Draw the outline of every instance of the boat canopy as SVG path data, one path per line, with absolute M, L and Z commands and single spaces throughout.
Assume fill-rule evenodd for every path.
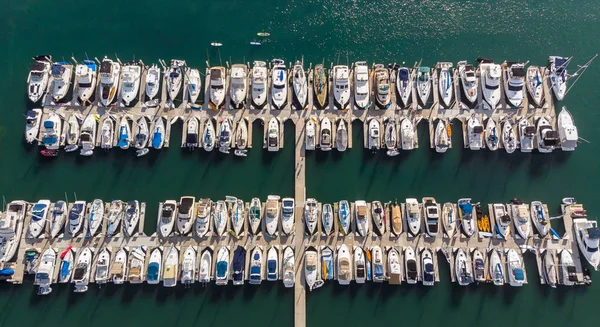
M 558 74 L 562 74 L 566 69 L 568 65 L 567 61 L 569 60 L 566 58 L 562 58 L 558 57 L 556 58 L 554 63 Z
M 478 57 L 477 60 L 477 62 L 482 63 L 493 63 L 493 59 L 489 57 Z
M 161 145 L 162 141 L 162 133 L 160 132 L 155 132 L 153 137 L 152 144 L 153 147 L 159 147 Z
M 525 129 L 525 135 L 529 136 L 533 136 L 533 135 L 535 132 L 535 127 L 531 126 L 526 126 Z
M 42 71 L 46 68 L 45 63 L 44 63 L 37 61 L 33 61 L 31 65 L 31 71 Z
M 381 265 L 375 265 L 374 274 L 375 278 L 376 278 L 380 279 L 384 277 L 383 266 Z
M 175 265 L 166 265 L 166 268 L 164 278 L 167 279 L 175 279 L 176 276 L 175 275 L 176 272 Z
M 460 203 L 459 206 L 460 210 L 464 213 L 462 214 L 472 214 L 472 204 L 468 203 Z
M 512 69 L 511 67 L 512 74 L 513 76 L 518 77 L 523 77 L 526 75 L 526 71 L 525 71 L 524 67 L 513 67 Z
M 53 64 L 51 70 L 53 75 L 62 75 L 65 71 L 65 67 L 60 64 Z
M 0 272 L 0 276 L 12 276 L 14 274 L 14 270 L 12 269 L 1 269 Z
M 103 60 L 101 64 L 100 73 L 111 73 L 113 64 L 113 62 L 109 60 Z
M 42 140 L 42 143 L 47 144 L 53 144 L 57 142 L 57 140 L 58 140 L 56 136 L 44 136 Z
M 422 73 L 429 73 L 430 71 L 430 67 L 426 67 L 427 66 L 423 67 L 420 67 L 419 71 Z
M 159 264 L 155 262 L 153 262 L 149 264 L 148 269 L 148 275 L 147 277 L 149 281 L 153 281 L 158 279 L 159 268 Z
M 228 267 L 228 263 L 225 261 L 218 261 L 216 267 L 216 271 L 217 277 L 224 277 L 227 271 Z
M 473 128 L 473 132 L 477 134 L 479 134 L 483 133 L 483 126 L 474 126 Z
M 45 120 L 47 121 L 44 121 L 44 128 L 50 129 L 54 128 L 55 125 L 53 121 L 49 120 Z
M 180 214 L 184 214 L 184 215 L 188 214 L 190 209 L 194 202 L 194 198 L 190 197 L 185 197 L 181 199 L 181 202 L 179 206 L 179 210 Z
M 399 77 L 401 81 L 408 81 L 408 78 L 409 72 L 407 68 L 401 68 L 399 71 Z
M 600 228 L 594 227 L 586 229 L 587 235 L 588 238 L 593 239 L 600 239 Z
M 524 273 L 523 269 L 519 268 L 515 268 L 513 271 L 514 276 L 515 280 L 520 281 L 524 281 Z

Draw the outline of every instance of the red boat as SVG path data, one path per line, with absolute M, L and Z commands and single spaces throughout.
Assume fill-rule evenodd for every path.
M 44 149 L 39 152 L 44 156 L 49 157 L 54 157 L 58 156 L 58 150 L 54 150 Z

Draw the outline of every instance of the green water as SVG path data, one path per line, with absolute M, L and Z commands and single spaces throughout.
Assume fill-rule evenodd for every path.
M 138 199 L 148 203 L 145 232 L 153 232 L 158 201 L 188 194 L 217 199 L 231 194 L 245 199 L 272 194 L 293 197 L 293 125 L 286 124 L 285 148 L 274 156 L 260 149 L 261 125 L 254 125 L 255 148 L 243 159 L 198 151 L 190 154 L 175 147 L 140 159 L 118 150 L 88 158 L 66 155 L 51 161 L 39 157 L 37 149 L 22 145 L 23 113 L 27 107 L 25 81 L 31 56 L 49 52 L 55 59 L 118 54 L 121 59 L 141 58 L 148 64 L 158 59 L 185 58 L 190 66 L 204 67 L 204 62 L 268 60 L 276 56 L 291 61 L 304 55 L 306 62 L 406 62 L 410 64 L 420 59 L 431 66 L 438 61 L 473 60 L 480 55 L 502 60 L 531 60 L 532 64 L 544 65 L 548 55 L 575 55 L 578 63 L 598 52 L 600 33 L 600 2 L 540 1 L 429 1 L 361 0 L 147 1 L 7 1 L 0 16 L 0 114 L 0 148 L 2 152 L 0 191 L 8 200 L 49 198 L 55 201 L 65 196 L 83 199 Z M 565 103 L 573 114 L 581 136 L 592 141 L 571 154 L 533 155 L 462 151 L 461 133 L 453 133 L 455 148 L 440 156 L 426 147 L 428 137 L 425 125 L 420 125 L 421 148 L 392 159 L 363 150 L 360 125 L 354 125 L 353 148 L 343 154 L 309 153 L 307 164 L 307 194 L 327 203 L 341 199 L 389 200 L 434 195 L 440 203 L 468 195 L 483 203 L 507 200 L 516 196 L 528 201 L 538 199 L 548 203 L 555 213 L 561 197 L 573 195 L 593 214 L 600 209 L 598 188 L 599 174 L 597 135 L 600 71 L 600 63 L 595 63 L 567 96 Z M 483 286 L 460 288 L 450 283 L 447 265 L 440 266 L 441 283 L 432 288 L 367 284 L 345 288 L 328 285 L 307 296 L 307 325 L 312 326 L 356 326 L 369 324 L 434 326 L 439 325 L 580 325 L 596 322 L 593 312 L 600 298 L 598 287 L 550 290 L 539 285 L 534 259 L 529 254 L 526 260 L 530 284 L 520 289 Z M 80 295 L 72 294 L 70 287 L 56 286 L 50 297 L 38 297 L 30 283 L 19 286 L 0 285 L 0 326 L 79 326 L 129 325 L 134 326 L 178 325 L 231 326 L 235 324 L 253 326 L 291 326 L 293 322 L 293 292 L 276 285 L 235 288 L 200 288 L 167 290 L 149 286 L 110 286 Z M 259 49 L 247 45 L 260 29 L 273 33 Z M 171 145 L 179 144 L 182 125 L 175 125 Z M 207 45 L 216 40 L 224 44 L 220 52 Z

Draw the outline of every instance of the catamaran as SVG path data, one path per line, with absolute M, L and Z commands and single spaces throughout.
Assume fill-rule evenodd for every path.
M 77 81 L 76 90 L 77 88 L 77 95 L 79 99 L 85 105 L 87 101 L 91 98 L 94 93 L 96 85 L 97 77 L 97 65 L 95 61 L 86 59 L 80 64 L 76 65 L 75 74 Z
M 49 81 L 52 61 L 51 60 L 51 56 L 47 55 L 38 55 L 40 56 L 33 57 L 33 61 L 31 65 L 27 80 L 28 87 L 27 87 L 29 99 L 34 103 L 38 102 L 42 97 L 46 91 Z

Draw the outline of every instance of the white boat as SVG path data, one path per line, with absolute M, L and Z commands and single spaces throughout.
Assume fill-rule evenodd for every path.
M 97 79 L 97 66 L 96 62 L 92 60 L 86 59 L 80 64 L 76 65 L 75 74 L 77 81 L 76 90 L 77 88 L 77 95 L 79 99 L 85 105 L 94 93 L 96 85 Z
M 480 150 L 482 146 L 483 142 L 483 131 L 484 133 L 483 127 L 479 119 L 473 114 L 467 121 L 468 144 L 470 150 Z
M 366 280 L 366 276 L 365 253 L 361 247 L 355 247 L 353 256 L 354 262 L 353 267 L 354 265 L 354 279 L 357 284 L 364 284 Z
M 248 131 L 246 121 L 245 119 L 240 119 L 238 122 L 236 132 L 235 139 L 237 150 L 246 150 L 248 143 Z
M 574 151 L 577 146 L 577 143 L 579 139 L 577 127 L 574 125 L 574 121 L 572 116 L 569 111 L 567 111 L 566 107 L 562 107 L 562 109 L 558 116 L 557 124 L 561 147 L 562 151 Z
M 390 118 L 385 125 L 385 130 L 384 139 L 386 147 L 389 150 L 395 150 L 397 146 L 397 135 L 398 135 L 396 127 L 396 121 L 392 118 Z
M 294 286 L 295 280 L 295 261 L 294 252 L 292 248 L 289 246 L 284 249 L 282 264 L 282 271 L 283 283 L 286 288 L 290 288 Z
M 123 202 L 119 200 L 113 200 L 110 206 L 107 219 L 107 236 L 112 236 L 118 233 L 118 229 L 122 219 L 124 215 Z
M 231 146 L 232 134 L 232 122 L 230 118 L 224 118 L 221 122 L 220 126 L 219 135 L 219 151 L 223 153 L 229 153 L 229 150 Z
M 435 268 L 434 264 L 433 257 L 431 250 L 426 247 L 421 253 L 421 264 L 422 274 L 421 278 L 423 286 L 433 286 L 435 282 Z
M 41 122 L 42 114 L 42 109 L 33 109 L 27 111 L 26 119 L 25 138 L 26 142 L 31 144 L 37 139 Z
M 152 140 L 151 144 L 154 149 L 160 149 L 163 147 L 165 140 L 165 125 L 164 120 L 161 116 L 157 116 L 154 122 L 153 130 L 152 135 Z
M 3 215 L 0 213 L 0 262 L 10 262 L 18 250 L 19 241 L 20 243 L 24 222 L 24 216 L 25 218 L 27 204 L 23 201 L 13 201 L 8 204 Z
M 76 201 L 73 205 L 71 209 L 68 214 L 68 218 L 69 234 L 73 237 L 77 235 L 81 231 L 84 224 L 84 217 L 86 213 L 86 201 Z
M 541 116 L 537 123 L 537 148 L 540 153 L 551 153 L 554 149 L 554 148 L 559 146 L 559 132 L 554 131 L 547 118 Z
M 260 225 L 262 217 L 262 205 L 260 199 L 255 197 L 256 198 L 252 198 L 249 209 L 248 217 L 251 233 L 254 235 L 258 235 L 260 232 Z
M 403 229 L 403 223 L 401 207 L 396 200 L 391 206 L 391 221 L 390 221 L 393 234 L 397 237 L 402 233 Z
M 495 151 L 497 150 L 499 146 L 499 142 L 498 129 L 496 123 L 493 118 L 489 117 L 487 121 L 485 131 L 485 139 L 487 148 L 491 151 Z
M 180 200 L 178 208 L 177 221 L 177 230 L 180 235 L 187 235 L 191 230 L 194 222 L 192 218 L 194 207 L 195 209 L 195 197 L 191 196 L 182 196 Z
M 371 90 L 369 80 L 369 70 L 366 61 L 355 62 L 354 71 L 354 101 L 358 109 L 369 109 L 371 103 L 370 98 L 370 94 Z
M 127 275 L 127 264 L 128 260 L 127 252 L 124 248 L 120 248 L 116 253 L 114 257 L 114 260 L 112 264 L 110 270 L 110 277 L 112 281 L 115 285 L 123 284 Z
M 88 234 L 90 236 L 95 236 L 102 224 L 104 220 L 104 202 L 99 199 L 95 199 L 92 203 L 89 211 Z
M 305 127 L 305 149 L 308 150 L 315 150 L 316 146 L 316 130 L 314 120 L 312 117 L 307 119 Z
M 317 202 L 314 198 L 310 198 L 306 200 L 304 208 L 304 222 L 306 229 L 306 234 L 312 235 L 316 232 L 318 221 L 318 213 Z M 284 214 L 286 208 L 284 206 Z
M 449 237 L 453 237 L 456 230 L 456 225 L 457 215 L 455 211 L 452 203 L 447 202 L 443 204 L 442 211 L 442 221 L 446 235 Z
M 416 284 L 418 279 L 417 264 L 416 257 L 413 248 L 409 246 L 405 248 L 404 255 L 405 270 L 406 280 L 408 284 Z
M 262 281 L 262 274 L 263 260 L 262 251 L 260 247 L 256 246 L 253 250 L 250 257 L 249 280 L 249 284 L 255 285 L 259 285 Z
M 421 210 L 418 202 L 416 198 L 407 198 L 405 201 L 406 208 L 406 212 L 405 214 L 409 229 L 410 233 L 414 236 L 416 236 L 420 233 L 421 223 Z
M 468 104 L 472 105 L 476 104 L 477 100 L 478 92 L 478 81 L 474 66 L 466 62 L 468 61 L 459 61 L 457 64 L 458 75 L 459 75 L 463 93 L 467 100 Z
M 343 65 L 333 66 L 333 89 L 334 105 L 337 110 L 346 110 L 349 103 L 350 95 L 350 88 L 349 71 L 348 66 Z
M 136 199 L 132 201 L 128 201 L 123 221 L 123 230 L 125 231 L 126 235 L 130 237 L 133 236 L 134 232 L 137 227 L 139 220 L 140 208 L 139 203 Z
M 266 62 L 262 61 L 254 61 L 253 63 L 251 83 L 251 96 L 252 106 L 256 109 L 262 109 L 267 101 L 267 67 Z
M 172 101 L 174 101 L 180 92 L 182 84 L 182 67 L 186 67 L 186 62 L 183 60 L 171 59 L 170 66 L 167 72 L 167 79 L 168 87 L 167 91 L 169 99 Z
M 525 274 L 522 262 L 520 257 L 515 249 L 510 249 L 507 253 L 507 263 L 508 281 L 510 285 L 514 287 L 518 287 L 523 285 L 525 281 Z
M 536 129 L 526 117 L 524 117 L 518 122 L 520 140 L 519 141 L 521 152 L 531 152 L 533 149 L 533 140 L 535 133 Z
M 215 270 L 216 278 L 216 285 L 227 285 L 229 278 L 229 272 L 230 252 L 227 247 L 224 246 L 219 249 L 217 256 L 216 266 Z
M 560 280 L 562 285 L 569 286 L 573 286 L 578 280 L 576 269 L 573 259 L 569 250 L 563 249 L 560 253 L 560 258 L 559 262 L 560 266 Z
M 555 260 L 551 250 L 546 250 L 544 254 L 542 262 L 544 279 L 546 284 L 552 288 L 556 288 L 558 280 L 557 273 L 556 269 L 557 269 Z
M 211 206 L 211 200 L 204 198 L 200 198 L 196 204 L 196 214 L 195 212 L 196 218 L 195 227 L 196 235 L 201 238 L 205 236 L 208 232 L 210 228 Z
M 472 253 L 473 258 L 472 261 L 474 276 L 474 280 L 478 283 L 486 282 L 485 264 L 485 260 L 483 255 L 481 251 L 477 249 L 474 249 Z
M 493 206 L 493 213 L 496 223 L 495 231 L 498 236 L 502 239 L 507 241 L 511 233 L 512 220 L 509 215 L 505 204 L 499 203 L 494 203 Z
M 355 203 L 355 218 L 354 216 L 356 226 L 356 230 L 360 236 L 365 237 L 369 234 L 369 220 L 366 202 L 363 200 L 356 200 Z
M 376 245 L 371 247 L 370 251 L 372 256 L 372 268 L 373 274 L 372 278 L 373 282 L 382 282 L 387 279 L 384 273 L 384 269 L 383 252 L 379 246 Z M 328 247 L 327 250 L 331 251 Z M 322 253 L 326 251 L 323 250 Z M 332 258 L 334 256 L 331 254 Z M 333 267 L 333 262 L 332 265 Z
M 210 282 L 212 278 L 212 250 L 210 249 L 205 249 L 203 252 L 200 260 L 199 275 L 198 281 L 202 284 L 206 284 Z
M 308 287 L 309 291 L 312 291 L 314 287 L 317 280 L 318 255 L 316 249 L 310 245 L 305 252 L 304 257 L 304 268 L 305 280 Z
M 435 198 L 431 197 L 422 197 L 422 206 L 423 216 L 427 233 L 431 237 L 436 237 L 438 233 L 439 227 L 439 219 L 440 217 L 439 208 Z
M 332 150 L 332 132 L 331 121 L 326 117 L 324 117 L 321 121 L 320 136 L 319 140 L 320 144 L 320 147 L 322 151 L 328 151 Z
M 66 123 L 67 124 L 66 143 L 65 151 L 70 152 L 75 151 L 78 147 L 80 132 L 80 126 L 78 117 L 74 114 L 71 114 L 68 119 Z
M 115 98 L 118 89 L 119 83 L 119 78 L 121 71 L 121 65 L 117 62 L 112 61 L 105 56 L 101 63 L 100 72 L 100 83 L 98 87 L 100 94 L 100 102 L 104 107 L 108 107 L 112 103 Z
M 188 119 L 187 125 L 187 129 L 185 139 L 185 145 L 188 149 L 192 150 L 198 147 L 199 143 L 198 144 L 199 136 L 199 126 L 198 119 L 194 116 L 193 116 Z
M 451 145 L 451 137 L 449 131 L 450 126 L 442 119 L 438 119 L 436 126 L 434 137 L 435 139 L 435 148 L 437 153 L 445 153 Z
M 373 221 L 373 224 L 376 228 L 378 232 L 381 236 L 385 234 L 386 230 L 386 212 L 385 212 L 381 202 L 379 201 L 373 201 L 371 204 L 371 213 Z
M 489 272 L 490 277 L 495 286 L 500 286 L 504 285 L 504 266 L 500 257 L 500 252 L 497 250 L 492 250 L 490 255 Z
M 70 281 L 74 268 L 74 257 L 72 248 L 68 247 L 61 255 L 61 261 L 58 279 L 58 283 L 66 283 Z
M 158 284 L 161 278 L 162 268 L 162 254 L 160 248 L 154 248 L 151 253 L 147 270 L 147 283 L 151 285 Z
M 530 235 L 531 231 L 530 215 L 530 211 L 528 205 L 524 204 L 512 204 L 511 207 L 513 219 L 516 231 L 522 239 L 528 239 Z
M 233 199 L 233 205 L 231 211 L 231 226 L 235 235 L 239 237 L 242 235 L 244 226 L 245 218 L 245 206 L 243 201 L 239 199 Z
M 52 292 L 52 288 L 49 286 L 53 283 L 54 269 L 56 258 L 56 252 L 51 248 L 47 248 L 40 258 L 39 265 L 35 274 L 34 285 L 38 285 L 38 295 L 46 295 Z
M 417 94 L 421 104 L 425 105 L 428 101 L 431 91 L 431 71 L 430 67 L 418 67 L 416 81 L 416 86 Z
M 148 69 L 146 77 L 145 94 L 151 102 L 157 95 L 160 88 L 161 80 L 160 75 L 161 77 L 161 69 L 155 64 L 154 64 Z
M 381 145 L 380 132 L 380 125 L 378 120 L 374 118 L 369 121 L 368 132 L 368 148 L 372 150 L 379 150 Z
M 117 142 L 117 146 L 125 150 L 129 148 L 132 142 L 132 136 L 129 118 L 127 115 L 123 115 L 119 124 L 118 138 Z
M 60 116 L 55 112 L 51 112 L 48 116 L 47 120 L 43 121 L 43 127 L 44 129 L 42 139 L 42 144 L 49 150 L 57 150 L 59 149 L 62 137 L 62 120 Z
M 28 76 L 27 81 L 28 98 L 34 103 L 38 102 L 42 97 L 46 91 L 48 84 L 50 76 L 51 66 L 51 56 L 45 55 L 40 55 L 35 57 L 34 56 L 30 69 Z
M 297 61 L 293 68 L 292 75 L 293 73 L 292 79 L 294 91 L 294 95 L 296 100 L 299 105 L 299 109 L 303 109 L 306 107 L 308 100 L 308 89 L 306 73 L 305 73 L 302 62 Z
M 395 248 L 391 248 L 388 252 L 388 256 L 387 260 L 389 281 L 390 284 L 394 284 L 396 285 L 401 284 L 402 278 L 401 271 L 400 256 L 398 252 Z
M 175 287 L 177 283 L 179 276 L 179 254 L 178 250 L 175 246 L 171 246 L 166 254 L 164 266 L 163 279 L 163 287 Z
M 337 257 L 337 277 L 339 285 L 349 285 L 352 278 L 352 267 L 350 253 L 348 248 L 346 244 L 342 244 L 338 250 Z
M 600 263 L 600 253 L 598 249 L 600 241 L 600 230 L 597 226 L 597 222 L 594 220 L 589 220 L 585 218 L 578 218 L 573 220 L 573 226 L 579 248 L 585 258 L 592 267 L 597 270 Z
M 141 70 L 141 66 L 136 62 L 129 62 L 123 65 L 121 79 L 122 77 L 121 97 L 126 106 L 129 106 L 133 100 L 137 98 L 139 92 L 140 84 Z
M 205 121 L 202 143 L 204 150 L 209 152 L 213 150 L 215 146 L 216 142 L 215 137 L 215 130 L 212 121 L 212 119 L 209 119 Z
M 517 144 L 517 134 L 510 119 L 508 119 L 504 122 L 502 132 L 502 142 L 505 149 L 508 154 L 512 153 L 516 150 Z
M 476 217 L 474 217 L 474 206 L 471 201 L 471 198 L 462 198 L 457 201 L 458 213 L 458 219 L 462 227 L 462 230 L 465 236 L 470 237 L 475 233 L 476 229 Z
M 278 256 L 279 258 L 277 247 L 271 246 L 267 252 L 267 269 L 266 271 L 267 281 L 277 281 L 279 274 L 279 261 Z M 286 247 L 286 251 L 284 251 L 284 263 L 285 261 L 285 255 L 290 255 L 290 253 Z M 293 255 L 293 251 L 291 251 L 291 260 L 293 261 Z M 293 268 L 293 262 L 292 263 Z
M 50 234 L 51 238 L 56 238 L 65 226 L 66 217 L 67 213 L 67 203 L 61 200 L 54 203 L 50 212 L 51 216 L 50 225 Z M 9 207 L 10 210 L 10 204 Z
M 552 90 L 554 94 L 558 101 L 563 100 L 567 90 L 567 85 L 566 85 L 568 78 L 567 70 L 569 62 L 571 61 L 571 57 L 549 56 L 550 72 L 550 78 L 552 85 Z
M 295 224 L 295 202 L 294 198 L 283 198 L 281 202 L 281 223 L 283 232 L 287 235 L 291 235 L 293 233 Z M 267 230 L 269 234 L 274 234 L 269 231 L 269 219 L 266 220 L 267 224 Z M 269 214 L 269 208 L 267 208 L 267 218 L 268 218 Z M 270 203 L 268 198 L 267 205 L 271 204 Z
M 225 67 L 220 66 L 210 68 L 210 80 L 209 99 L 209 103 L 213 109 L 217 109 L 224 105 L 225 97 L 225 78 L 226 74 Z
M 29 233 L 32 238 L 36 238 L 40 236 L 44 232 L 48 213 L 51 204 L 49 200 L 39 200 L 33 207 L 31 213 L 31 219 L 30 223 L 28 227 L 29 229 Z
M 173 230 L 175 219 L 176 212 L 177 208 L 177 202 L 174 200 L 167 200 L 160 205 L 159 206 L 159 214 L 158 229 L 159 233 L 162 238 L 168 238 L 171 234 Z
M 376 93 L 375 98 L 377 107 L 381 109 L 388 109 L 391 105 L 390 79 L 390 74 L 389 69 L 385 68 L 382 64 L 376 64 L 374 70 L 375 74 L 374 80 Z
M 331 235 L 333 231 L 334 221 L 333 214 L 333 210 L 331 204 L 324 204 L 322 208 L 321 222 L 322 226 L 322 232 L 326 235 Z
M 397 90 L 399 97 L 400 102 L 401 100 L 401 106 L 404 108 L 408 106 L 410 102 L 413 82 L 413 76 L 411 73 L 409 68 L 405 67 L 400 67 L 397 72 L 396 85 Z
M 348 145 L 348 132 L 346 127 L 346 123 L 344 119 L 339 119 L 336 134 L 336 147 L 338 151 L 342 152 L 346 150 Z
M 543 71 L 541 67 L 535 66 L 529 66 L 526 72 L 527 90 L 535 106 L 539 107 L 543 106 L 542 101 L 544 97 L 543 88 Z
M 513 107 L 518 107 L 521 105 L 524 95 L 523 89 L 526 74 L 523 63 L 511 62 L 505 62 L 503 65 L 503 71 L 504 89 L 506 97 L 507 103 L 508 104 Z
M 276 117 L 271 117 L 271 118 L 268 125 L 267 143 L 267 147 L 268 151 L 274 152 L 279 151 L 280 146 L 279 133 L 279 122 Z
M 445 107 L 448 108 L 452 105 L 453 91 L 454 87 L 454 83 L 451 70 L 452 63 L 448 62 L 442 62 L 438 64 L 440 68 L 438 78 L 438 83 L 440 99 L 440 103 Z
M 95 282 L 98 284 L 103 284 L 107 282 L 109 278 L 109 268 L 111 260 L 111 254 L 107 248 L 103 248 L 97 256 L 96 261 L 95 269 L 96 267 L 95 276 Z
M 348 235 L 350 231 L 352 218 L 351 219 L 350 212 L 350 208 L 349 204 L 347 200 L 341 200 L 339 203 L 339 212 L 338 217 L 340 226 L 342 231 L 344 235 Z
M 479 67 L 481 79 L 482 91 L 483 100 L 488 104 L 491 109 L 495 109 L 499 102 L 501 97 L 501 90 L 500 86 L 501 76 L 501 66 L 497 64 L 493 63 L 492 59 L 478 58 L 479 63 Z
M 213 218 L 215 231 L 218 236 L 223 236 L 224 233 L 227 226 L 228 216 L 226 203 L 220 199 L 216 204 L 214 212 L 214 216 Z
M 90 249 L 86 247 L 82 249 L 78 256 L 73 274 L 73 283 L 75 284 L 74 291 L 76 293 L 80 293 L 88 291 L 88 286 L 90 274 L 92 263 L 92 253 Z
M 273 107 L 280 110 L 284 107 L 287 102 L 287 84 L 288 80 L 287 75 L 287 69 L 283 60 L 278 59 L 274 59 L 272 63 L 273 63 L 273 67 L 271 73 L 271 80 L 272 84 L 271 89 L 271 99 Z
M 414 139 L 415 132 L 415 128 L 413 123 L 410 119 L 406 118 L 401 121 L 400 130 L 400 134 L 401 146 L 403 150 L 413 150 L 415 146 L 415 137 Z
M 129 269 L 127 277 L 128 281 L 132 284 L 137 284 L 142 283 L 144 279 L 145 269 L 145 263 L 146 255 L 145 250 L 141 248 L 134 248 L 130 254 Z
M 114 137 L 114 127 L 115 123 L 112 118 L 108 115 L 107 115 L 102 122 L 101 127 L 101 145 L 100 145 L 102 149 L 110 149 L 113 147 Z
M 458 249 L 456 254 L 455 261 L 455 276 L 457 281 L 460 286 L 466 286 L 473 283 L 473 279 L 472 266 L 469 262 L 464 250 L 462 249 Z
M 54 102 L 57 103 L 65 97 L 69 90 L 73 73 L 73 69 L 72 65 L 66 62 L 58 62 L 52 64 L 51 71 L 51 84 L 50 93 Z
M 186 76 L 187 85 L 188 99 L 190 104 L 195 104 L 197 100 L 201 90 L 201 78 L 198 69 L 193 68 L 187 68 L 185 78 Z
M 530 206 L 531 216 L 533 222 L 541 238 L 544 238 L 549 233 L 550 225 L 549 215 L 545 209 L 540 201 L 533 201 Z

